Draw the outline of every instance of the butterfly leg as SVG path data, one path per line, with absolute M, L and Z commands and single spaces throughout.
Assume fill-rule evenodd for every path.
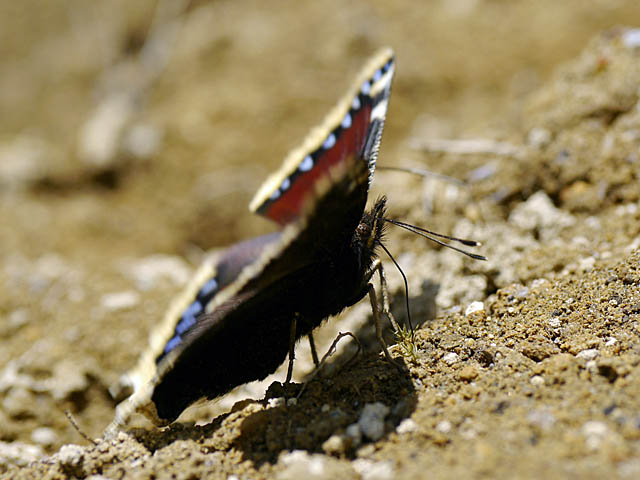
M 314 335 L 310 332 L 308 335 L 308 337 L 311 353 L 314 364 L 316 368 L 319 366 L 319 359 L 317 353 L 315 342 L 313 336 Z
M 388 287 L 381 260 L 376 259 L 365 276 L 369 281 L 377 271 L 380 277 L 380 288 L 382 300 L 382 311 L 391 323 L 394 329 L 398 329 L 399 327 L 390 310 L 390 305 L 388 291 Z M 379 306 L 375 288 L 370 281 L 368 284 L 368 292 L 374 319 L 377 339 L 381 345 L 386 358 L 393 366 L 398 366 L 392 358 L 388 350 L 387 344 L 382 335 L 382 324 Z
M 390 354 L 386 343 L 382 335 L 382 330 L 380 314 L 378 306 L 378 301 L 376 297 L 376 292 L 374 286 L 369 282 L 368 289 L 369 297 L 373 313 L 376 331 L 376 335 L 381 345 L 386 358 L 390 363 L 394 363 L 392 358 Z
M 285 384 L 290 383 L 292 376 L 294 360 L 295 360 L 295 347 L 297 324 L 297 318 L 298 314 L 296 313 L 292 321 L 290 329 L 289 355 L 289 360 L 286 381 L 285 379 Z
M 380 289 L 382 300 L 382 310 L 389 320 L 395 332 L 400 331 L 400 327 L 390 310 L 389 291 L 383 267 L 381 261 L 378 259 L 379 264 L 376 266 L 376 270 L 379 274 L 380 282 Z

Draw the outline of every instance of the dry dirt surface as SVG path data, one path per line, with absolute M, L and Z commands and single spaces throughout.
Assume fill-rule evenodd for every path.
M 556 1 L 445 0 L 428 2 L 152 1 L 27 1 L 0 4 L 0 463 L 0 477 L 17 479 L 108 478 L 242 479 L 589 478 L 640 478 L 640 29 L 640 1 Z M 385 44 L 397 51 L 397 69 L 379 164 L 425 168 L 466 181 L 464 185 L 397 172 L 377 171 L 372 195 L 388 194 L 391 216 L 435 230 L 481 241 L 486 262 L 475 261 L 403 231 L 390 230 L 386 243 L 407 274 L 415 339 L 392 347 L 401 372 L 385 361 L 372 337 L 370 308 L 364 301 L 320 329 L 324 352 L 337 331 L 351 330 L 369 348 L 347 364 L 354 341 L 347 339 L 322 371 L 310 378 L 311 367 L 302 347 L 294 383 L 283 385 L 284 372 L 188 410 L 174 425 L 158 430 L 139 417 L 111 442 L 100 439 L 116 408 L 109 389 L 145 348 L 148 334 L 207 252 L 275 228 L 246 210 L 246 205 L 264 177 L 340 97 L 367 56 Z M 391 263 L 387 265 L 395 317 L 406 320 L 402 281 Z M 67 409 L 95 444 L 83 440 L 65 416 Z

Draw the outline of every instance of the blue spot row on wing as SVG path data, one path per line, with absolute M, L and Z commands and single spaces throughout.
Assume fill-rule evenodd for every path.
M 214 276 L 205 282 L 196 295 L 195 299 L 186 309 L 182 314 L 174 330 L 174 334 L 165 345 L 163 352 L 157 361 L 162 359 L 165 355 L 178 346 L 182 340 L 182 335 L 194 325 L 198 316 L 205 312 L 206 306 L 216 294 L 218 289 L 218 282 Z
M 385 65 L 375 71 L 373 75 L 370 80 L 366 80 L 361 87 L 361 93 L 365 95 L 369 95 L 372 84 L 376 82 L 381 79 L 383 75 L 387 73 L 391 67 L 395 59 L 391 58 Z
M 352 124 L 352 117 L 361 107 L 363 102 L 367 102 L 371 103 L 372 99 L 369 95 L 372 85 L 379 80 L 387 73 L 394 63 L 394 59 L 390 58 L 387 63 L 375 71 L 373 75 L 362 84 L 360 91 L 353 99 L 350 110 L 346 114 L 339 125 L 329 134 L 320 147 L 305 156 L 295 172 L 288 177 L 284 179 L 280 187 L 273 191 L 268 199 L 258 208 L 258 212 L 263 213 L 267 210 L 267 206 L 277 201 L 281 195 L 286 191 L 299 175 L 303 175 L 314 167 L 319 157 L 335 146 L 339 137 L 344 130 L 348 130 Z

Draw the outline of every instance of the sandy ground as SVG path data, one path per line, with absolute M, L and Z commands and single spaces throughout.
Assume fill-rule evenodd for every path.
M 5 2 L 0 8 L 0 472 L 4 478 L 365 478 L 639 478 L 640 472 L 640 46 L 639 2 L 445 0 L 429 2 L 166 2 L 156 9 L 155 2 Z M 397 346 L 391 350 L 404 365 L 401 373 L 384 361 L 371 337 L 370 308 L 363 302 L 319 331 L 326 344 L 338 330 L 352 330 L 370 348 L 348 366 L 349 344 L 296 398 L 311 367 L 302 344 L 295 382 L 283 388 L 284 372 L 187 411 L 176 424 L 159 431 L 140 418 L 114 441 L 90 445 L 74 431 L 63 411 L 70 410 L 88 436 L 98 439 L 116 408 L 108 389 L 145 348 L 147 335 L 207 251 L 275 228 L 245 207 L 260 182 L 326 113 L 370 53 L 385 44 L 397 52 L 397 71 L 379 164 L 424 167 L 468 181 L 468 186 L 379 170 L 373 194 L 387 193 L 392 217 L 480 241 L 488 262 L 476 262 L 401 231 L 391 231 L 387 243 L 408 275 L 413 322 L 419 323 L 411 356 Z M 388 264 L 395 316 L 406 318 L 401 280 Z

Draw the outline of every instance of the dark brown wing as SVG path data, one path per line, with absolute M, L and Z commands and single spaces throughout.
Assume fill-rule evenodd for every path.
M 267 247 L 261 258 L 216 298 L 213 311 L 199 319 L 196 325 L 184 334 L 182 343 L 167 355 L 159 365 L 151 398 L 159 418 L 165 421 L 173 421 L 189 405 L 202 397 L 213 398 L 224 394 L 236 386 L 265 377 L 274 371 L 284 360 L 288 350 L 290 324 L 295 315 L 302 311 L 300 331 L 309 330 L 336 309 L 345 308 L 344 304 L 335 305 L 333 290 L 323 287 L 331 284 L 333 268 L 327 269 L 326 260 L 330 254 L 348 246 L 363 213 L 367 199 L 368 171 L 364 163 L 353 160 L 332 169 L 305 207 L 308 212 L 299 222 L 286 228 L 278 244 Z M 354 272 L 345 279 L 345 286 L 334 285 L 340 293 L 354 282 L 357 272 L 349 265 Z

